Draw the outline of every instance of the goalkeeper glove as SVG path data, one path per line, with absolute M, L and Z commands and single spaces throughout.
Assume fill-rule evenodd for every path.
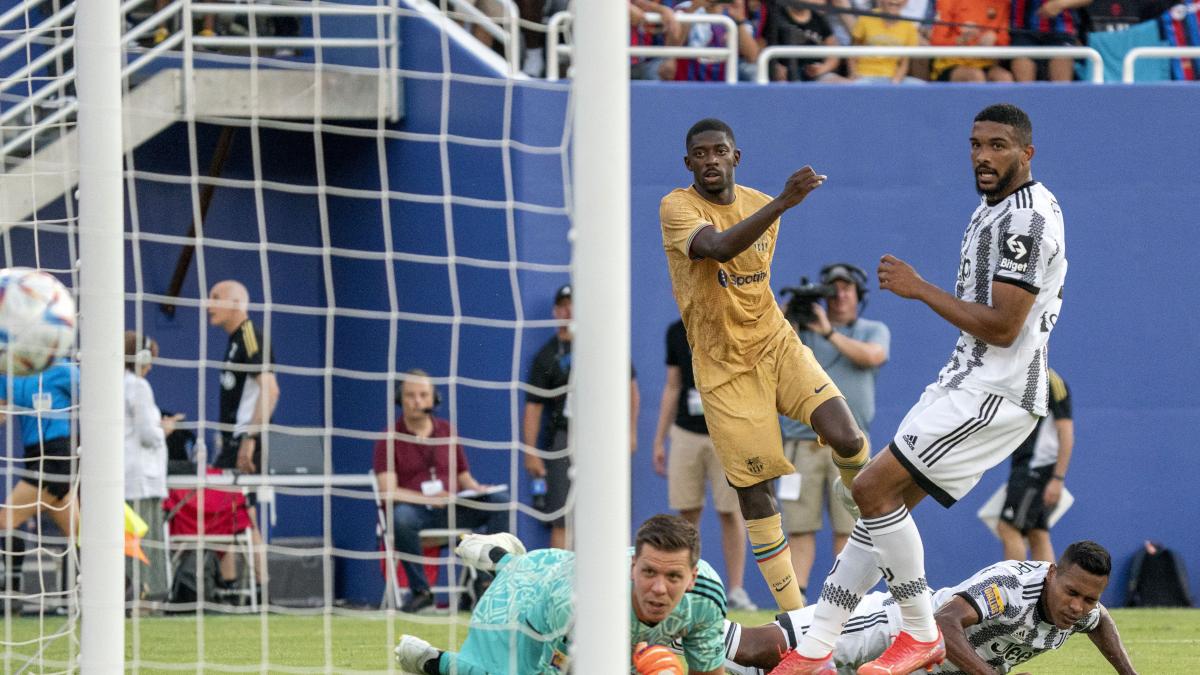
M 648 645 L 643 641 L 635 647 L 633 657 L 633 665 L 639 675 L 683 675 L 684 671 L 683 667 L 676 655 L 669 649 L 661 645 Z

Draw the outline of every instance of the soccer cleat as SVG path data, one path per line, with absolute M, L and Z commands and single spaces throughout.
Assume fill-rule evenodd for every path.
M 832 490 L 833 494 L 854 518 L 857 520 L 861 518 L 861 513 L 859 508 L 854 499 L 850 490 L 840 478 L 833 481 Z
M 859 667 L 857 671 L 858 675 L 905 675 L 921 670 L 932 671 L 933 667 L 940 664 L 945 660 L 946 652 L 942 635 L 939 628 L 937 639 L 929 642 L 921 642 L 914 639 L 909 633 L 902 631 L 880 657 Z
M 837 670 L 832 661 L 832 652 L 824 657 L 813 659 L 804 656 L 795 649 L 785 654 L 777 666 L 769 671 L 769 675 L 837 675 Z
M 727 595 L 727 607 L 732 610 L 751 611 L 757 611 L 758 607 L 749 597 L 744 588 L 739 587 L 730 589 Z
M 472 534 L 463 535 L 460 542 L 455 549 L 455 554 L 465 563 L 477 569 L 488 571 L 495 571 L 498 561 L 491 558 L 490 551 L 496 547 L 510 554 L 521 555 L 526 553 L 525 547 L 515 535 L 505 532 L 490 535 Z
M 432 610 L 435 604 L 435 599 L 433 593 L 427 589 L 423 591 L 413 592 L 400 608 L 400 612 L 410 614 L 417 614 Z
M 406 634 L 402 636 L 394 651 L 395 657 L 401 669 L 406 673 L 413 675 L 422 675 L 426 674 L 425 664 L 440 657 L 439 651 L 429 643 L 418 637 Z

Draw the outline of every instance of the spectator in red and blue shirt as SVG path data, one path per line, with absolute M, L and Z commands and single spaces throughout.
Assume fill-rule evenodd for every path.
M 675 12 L 697 14 L 721 14 L 733 19 L 737 31 L 738 63 L 738 79 L 748 81 L 753 80 L 758 53 L 764 43 L 759 39 L 762 26 L 762 2 L 744 0 L 685 0 L 675 5 Z M 682 81 L 724 81 L 726 77 L 726 60 L 722 57 L 710 57 L 698 59 L 673 59 L 674 79 Z M 728 28 L 725 24 L 705 23 L 693 23 L 673 41 L 667 41 L 671 45 L 685 45 L 691 47 L 724 47 L 729 43 Z
M 668 44 L 682 44 L 685 31 L 675 19 L 673 10 L 664 4 L 647 0 L 629 0 L 630 18 L 630 46 L 662 46 Z M 630 61 L 630 78 L 640 80 L 654 80 L 674 78 L 674 67 L 664 67 L 664 58 L 631 56 Z M 647 21 L 646 14 L 659 14 L 658 21 Z
M 1080 44 L 1080 17 L 1078 9 L 1090 4 L 1092 0 L 1012 0 L 1011 21 L 1011 44 L 1016 47 L 1041 46 L 1075 46 Z M 1074 61 L 1070 58 L 1059 58 L 1035 61 L 1028 58 L 1014 58 L 1011 63 L 1011 70 L 1015 80 L 1021 82 L 1038 80 L 1069 81 L 1073 79 Z

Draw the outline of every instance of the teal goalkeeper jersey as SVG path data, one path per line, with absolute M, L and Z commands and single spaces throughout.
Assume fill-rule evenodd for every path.
M 439 672 L 465 675 L 508 673 L 548 675 L 567 672 L 569 668 L 570 638 L 574 618 L 573 589 L 575 555 L 571 552 L 555 549 L 540 549 L 521 556 L 508 556 L 501 562 L 495 579 L 474 610 L 467 638 L 458 654 L 446 652 L 439 662 Z M 677 639 L 682 646 L 690 669 L 713 670 L 724 664 L 723 624 L 725 613 L 725 595 L 722 583 L 712 567 L 701 559 L 697 582 L 667 619 L 655 626 L 646 626 L 631 614 L 631 647 L 640 642 L 670 646 Z

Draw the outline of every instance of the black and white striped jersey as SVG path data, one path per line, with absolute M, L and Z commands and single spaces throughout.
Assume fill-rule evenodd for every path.
M 1006 561 L 985 568 L 957 586 L 939 589 L 933 596 L 933 607 L 940 607 L 957 595 L 968 601 L 979 612 L 980 622 L 966 629 L 966 637 L 979 657 L 1001 673 L 1007 673 L 1015 667 L 1042 653 L 1059 648 L 1075 633 L 1092 631 L 1099 623 L 1101 610 L 1099 605 L 1067 630 L 1059 629 L 1044 616 L 1039 601 L 1050 563 L 1039 561 Z M 933 671 L 945 675 L 954 675 L 962 672 L 948 661 Z
M 992 305 L 992 282 L 1013 284 L 1035 295 L 1035 301 L 1017 338 L 1008 348 L 989 344 L 963 331 L 948 362 L 938 374 L 938 383 L 946 388 L 981 390 L 1005 397 L 1031 413 L 1041 416 L 1047 414 L 1048 382 L 1046 367 L 1048 338 L 1059 316 L 1067 265 L 1062 212 L 1053 194 L 1037 181 L 1030 181 L 999 203 L 990 206 L 984 199 L 975 211 L 963 237 L 955 295 L 964 301 Z

